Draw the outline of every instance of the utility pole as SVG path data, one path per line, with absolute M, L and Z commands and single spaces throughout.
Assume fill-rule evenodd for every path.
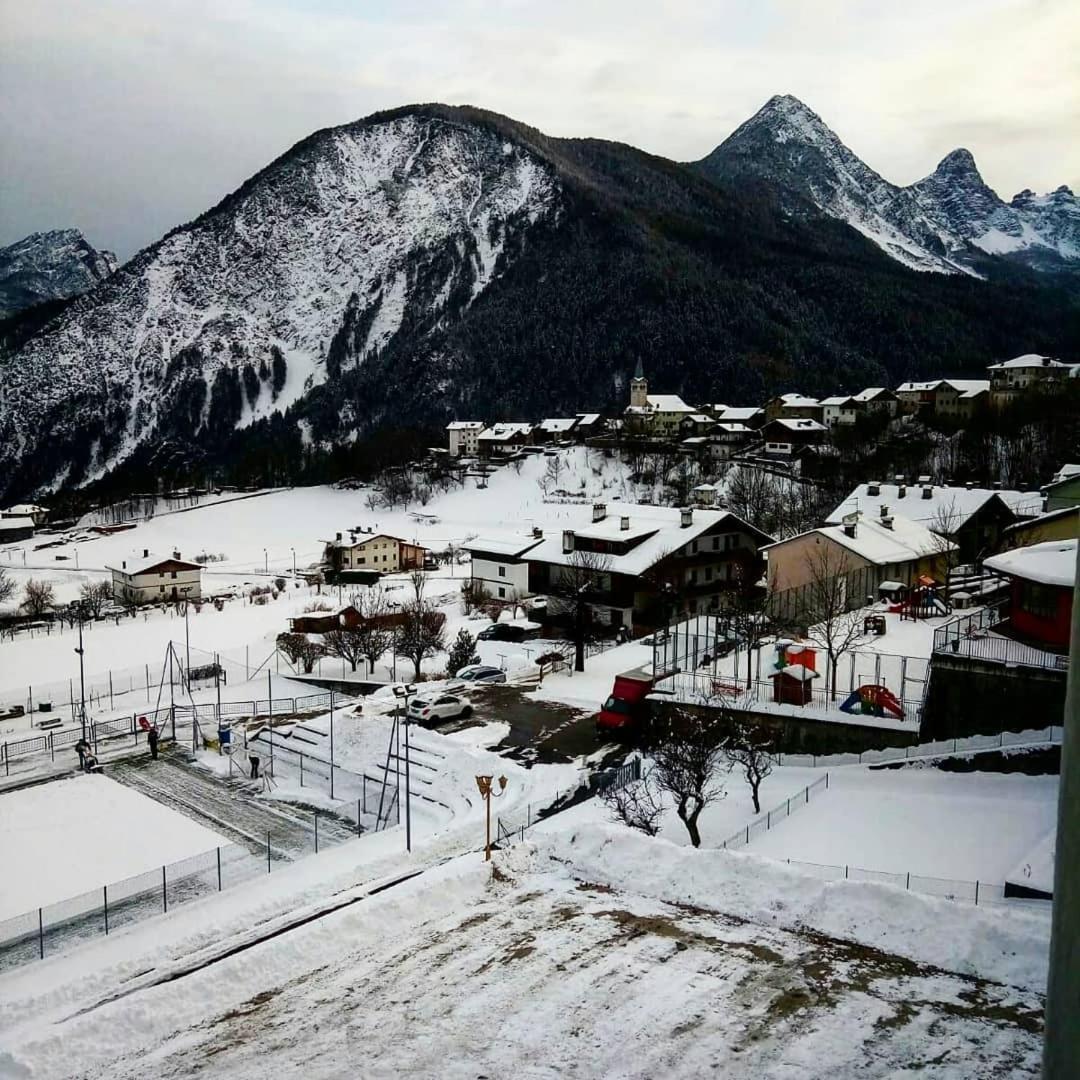
M 1046 996 L 1043 1077 L 1047 1080 L 1071 1080 L 1080 1061 L 1080 1024 L 1076 1021 L 1080 1010 L 1080 875 L 1076 872 L 1080 862 L 1080 546 L 1078 542 L 1076 576 L 1074 584 L 1067 688 L 1065 709 L 1057 824 L 1049 971 Z
M 79 645 L 74 651 L 79 655 L 80 675 L 80 705 L 82 740 L 86 741 L 86 726 L 87 722 L 85 700 L 84 656 L 83 637 L 83 608 L 79 606 L 78 623 Z
M 411 853 L 411 773 L 409 731 L 408 700 L 410 696 L 415 695 L 417 689 L 411 683 L 400 686 L 394 686 L 393 692 L 397 701 L 395 708 L 395 714 L 400 709 L 402 700 L 404 702 L 405 714 L 404 724 L 405 730 L 405 794 L 406 838 L 407 852 Z
M 189 612 L 190 602 L 185 598 L 184 603 L 185 633 L 186 655 L 186 664 L 188 692 L 190 693 L 190 672 L 191 668 L 190 651 Z
M 333 731 L 334 719 L 334 692 L 331 687 L 330 694 L 330 745 L 331 761 L 330 784 L 330 798 L 334 799 L 334 735 Z

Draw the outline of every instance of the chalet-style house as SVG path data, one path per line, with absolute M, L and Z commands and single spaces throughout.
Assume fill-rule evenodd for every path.
M 624 422 L 628 433 L 654 438 L 675 439 L 681 434 L 683 419 L 692 415 L 699 415 L 698 410 L 684 402 L 678 395 L 649 395 L 648 382 L 643 373 L 642 365 L 639 359 L 635 373 L 630 383 L 630 403 L 624 411 Z
M 123 559 L 119 566 L 107 567 L 111 570 L 113 599 L 120 603 L 138 604 L 200 599 L 202 565 L 182 559 L 179 550 L 165 556 L 152 554 L 148 549 Z
M 512 455 L 520 452 L 523 447 L 532 443 L 535 425 L 525 422 L 509 422 L 495 424 L 482 430 L 477 438 L 478 454 L 486 458 Z
M 767 422 L 761 430 L 761 436 L 765 441 L 764 449 L 766 454 L 784 458 L 791 458 L 804 448 L 820 444 L 827 432 L 827 428 L 816 420 L 810 419 L 795 419 L 783 417 Z
M 706 612 L 721 609 L 725 596 L 754 590 L 765 566 L 758 549 L 772 539 L 737 516 L 724 511 L 599 502 L 592 507 L 570 508 L 579 513 L 557 534 L 547 534 L 533 545 L 524 537 L 517 556 L 528 564 L 528 593 L 549 597 L 549 612 L 558 613 L 560 598 L 583 573 L 589 578 L 590 604 L 594 621 L 614 627 L 643 628 L 659 625 L 667 615 L 677 612 Z
M 19 541 L 33 537 L 36 528 L 34 520 L 31 516 L 10 516 L 6 515 L 0 517 L 0 544 Z
M 1023 393 L 1036 387 L 1071 377 L 1076 372 L 1076 367 L 1053 358 L 1037 354 L 1027 354 L 989 366 L 990 402 L 993 407 L 1000 408 L 1010 405 Z
M 816 421 L 820 423 L 823 415 L 823 407 L 817 399 L 797 393 L 789 392 L 773 398 L 766 402 L 763 409 L 766 424 L 781 418 L 788 419 L 806 419 Z
M 388 534 L 366 534 L 351 531 L 348 540 L 343 540 L 341 533 L 337 533 L 335 539 L 328 544 L 327 552 L 330 563 L 336 571 L 364 570 L 387 574 L 423 568 L 427 550 L 419 545 Z
M 910 414 L 934 415 L 959 421 L 969 421 L 976 411 L 989 403 L 990 380 L 952 379 L 936 379 L 923 382 L 907 382 L 900 385 L 896 392 L 898 412 Z
M 869 518 L 896 515 L 918 523 L 935 533 L 951 540 L 957 545 L 957 558 L 963 562 L 974 562 L 998 550 L 1005 530 L 1019 521 L 1039 513 L 1040 493 L 935 485 L 928 480 L 909 486 L 901 479 L 893 483 L 870 482 L 858 485 L 828 516 L 826 524 L 838 525 L 850 514 L 860 510 Z
M 480 538 L 464 545 L 471 556 L 471 578 L 474 585 L 482 587 L 487 594 L 498 600 L 517 601 L 529 595 L 529 566 L 526 555 L 542 542 L 542 533 L 538 529 L 539 534 L 528 537 L 504 539 L 490 539 Z

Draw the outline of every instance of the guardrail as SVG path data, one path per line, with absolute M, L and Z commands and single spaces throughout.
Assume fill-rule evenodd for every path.
M 1068 669 L 1068 656 L 1047 651 L 992 632 L 993 628 L 1004 622 L 1007 616 L 1008 601 L 1001 601 L 958 616 L 934 629 L 933 650 L 935 654 L 954 655 L 996 664 L 1022 666 L 1063 671 Z

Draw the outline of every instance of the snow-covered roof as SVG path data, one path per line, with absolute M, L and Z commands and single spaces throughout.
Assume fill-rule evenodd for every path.
M 161 564 L 174 562 L 182 565 L 190 569 L 201 569 L 200 564 L 180 558 L 174 553 L 156 554 L 152 552 L 145 556 L 142 552 L 135 552 L 127 555 L 117 562 L 105 568 L 115 570 L 128 575 L 139 575 L 150 571 Z
M 0 517 L 0 531 L 11 531 L 20 530 L 28 528 L 34 530 L 36 526 L 33 518 L 27 515 L 21 515 L 19 516 L 8 516 Z
M 607 503 L 605 518 L 597 523 L 592 521 L 592 508 L 588 506 L 568 506 L 559 508 L 569 512 L 563 528 L 574 532 L 575 536 L 598 540 L 622 541 L 639 540 L 628 553 L 599 556 L 606 561 L 607 572 L 636 576 L 642 574 L 673 552 L 696 539 L 715 525 L 727 522 L 732 529 L 746 529 L 763 541 L 770 541 L 768 536 L 727 511 L 694 509 L 691 513 L 691 524 L 685 527 L 681 526 L 682 514 L 681 509 L 647 504 Z M 571 565 L 574 552 L 563 552 L 562 531 L 546 539 L 529 553 L 528 560 L 560 565 Z M 629 519 L 629 529 L 620 528 L 624 517 Z
M 807 682 L 820 676 L 818 672 L 801 664 L 790 664 L 772 674 L 772 677 L 785 676 L 801 682 Z
M 592 413 L 577 414 L 578 423 L 582 425 L 591 425 L 597 423 L 601 418 L 601 414 Z
M 563 433 L 572 429 L 578 422 L 578 417 L 572 418 L 550 418 L 543 420 L 539 426 L 541 430 L 551 434 Z
M 1039 492 L 1027 492 L 932 485 L 930 498 L 924 498 L 922 485 L 907 485 L 905 494 L 901 499 L 898 484 L 878 483 L 878 495 L 869 494 L 869 484 L 864 483 L 857 486 L 827 517 L 826 524 L 838 524 L 847 515 L 857 510 L 864 511 L 868 517 L 879 515 L 881 506 L 912 521 L 920 522 L 930 527 L 947 522 L 951 527 L 950 532 L 954 532 L 997 495 L 1017 516 L 1032 516 L 1041 510 L 1041 496 Z
M 716 491 L 717 489 L 716 485 L 708 483 L 701 483 L 690 490 L 693 491 Z
M 818 534 L 826 537 L 869 562 L 878 565 L 904 564 L 934 554 L 956 549 L 956 545 L 934 534 L 922 524 L 898 515 L 892 515 L 892 528 L 886 527 L 878 518 L 859 512 L 854 537 L 848 535 L 843 525 L 827 525 L 800 535 Z M 769 546 L 765 550 L 780 546 L 800 537 L 794 537 Z
M 1042 514 L 1032 518 L 1027 518 L 1007 527 L 1004 531 L 1006 533 L 1024 530 L 1035 529 L 1042 525 L 1061 520 L 1071 515 L 1079 515 L 1080 511 L 1076 506 L 1070 506 Z
M 518 558 L 541 543 L 542 538 L 529 536 L 509 539 L 494 539 L 478 538 L 462 546 L 472 554 L 482 554 L 486 553 L 513 558 Z
M 35 514 L 43 514 L 48 512 L 46 507 L 34 504 L 17 504 L 7 508 L 0 512 L 4 517 L 16 517 L 31 516 Z
M 819 402 L 823 406 L 842 406 L 855 399 L 849 396 L 831 396 L 823 399 Z
M 789 392 L 780 395 L 780 399 L 786 407 L 805 407 L 816 406 L 819 404 L 818 400 L 799 393 Z
M 972 398 L 981 393 L 989 392 L 990 385 L 989 380 L 951 379 L 940 380 L 938 385 L 945 384 L 956 390 L 961 398 Z
M 823 432 L 828 431 L 826 427 L 820 423 L 814 420 L 806 418 L 785 418 L 781 417 L 772 422 L 781 425 L 789 430 L 804 432 Z
M 649 407 L 653 411 L 669 413 L 686 413 L 691 414 L 696 412 L 695 408 L 687 404 L 677 395 L 655 395 L 649 394 L 646 399 Z
M 863 390 L 853 396 L 853 400 L 862 403 L 870 402 L 881 394 L 890 393 L 888 389 L 884 387 L 871 387 Z
M 480 434 L 478 438 L 487 441 L 509 441 L 517 438 L 530 436 L 534 429 L 534 425 L 526 422 L 514 422 L 497 424 L 485 429 Z
M 718 418 L 722 421 L 744 421 L 751 420 L 762 413 L 761 407 L 724 407 L 720 412 Z
M 737 422 L 718 422 L 716 429 L 717 431 L 728 434 L 751 434 L 751 429 L 743 423 Z
M 705 444 L 710 440 L 706 437 L 702 436 L 694 436 L 692 437 L 688 437 L 682 440 L 682 445 L 689 445 L 693 446 Z
M 446 430 L 474 430 L 478 431 L 483 429 L 485 425 L 480 421 L 453 421 L 446 426 Z
M 1075 476 L 1080 475 L 1080 464 L 1064 464 L 1051 478 L 1050 483 L 1053 484 Z
M 703 413 L 696 412 L 689 414 L 688 419 L 697 423 L 713 423 L 713 418 Z
M 1023 355 L 989 366 L 989 370 L 998 370 L 1024 368 L 1053 368 L 1066 369 L 1073 366 L 1053 358 L 1039 354 L 1032 353 Z
M 1072 588 L 1075 583 L 1078 540 L 1049 541 L 1015 549 L 984 560 L 984 566 L 997 573 L 1042 584 Z
M 937 379 L 929 381 L 912 381 L 901 383 L 897 389 L 897 393 L 907 393 L 931 391 L 945 380 Z

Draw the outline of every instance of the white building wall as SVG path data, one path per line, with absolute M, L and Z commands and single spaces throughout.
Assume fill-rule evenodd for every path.
M 496 599 L 519 600 L 528 594 L 528 564 L 521 562 L 508 562 L 474 555 L 471 564 L 472 580 L 480 585 Z

